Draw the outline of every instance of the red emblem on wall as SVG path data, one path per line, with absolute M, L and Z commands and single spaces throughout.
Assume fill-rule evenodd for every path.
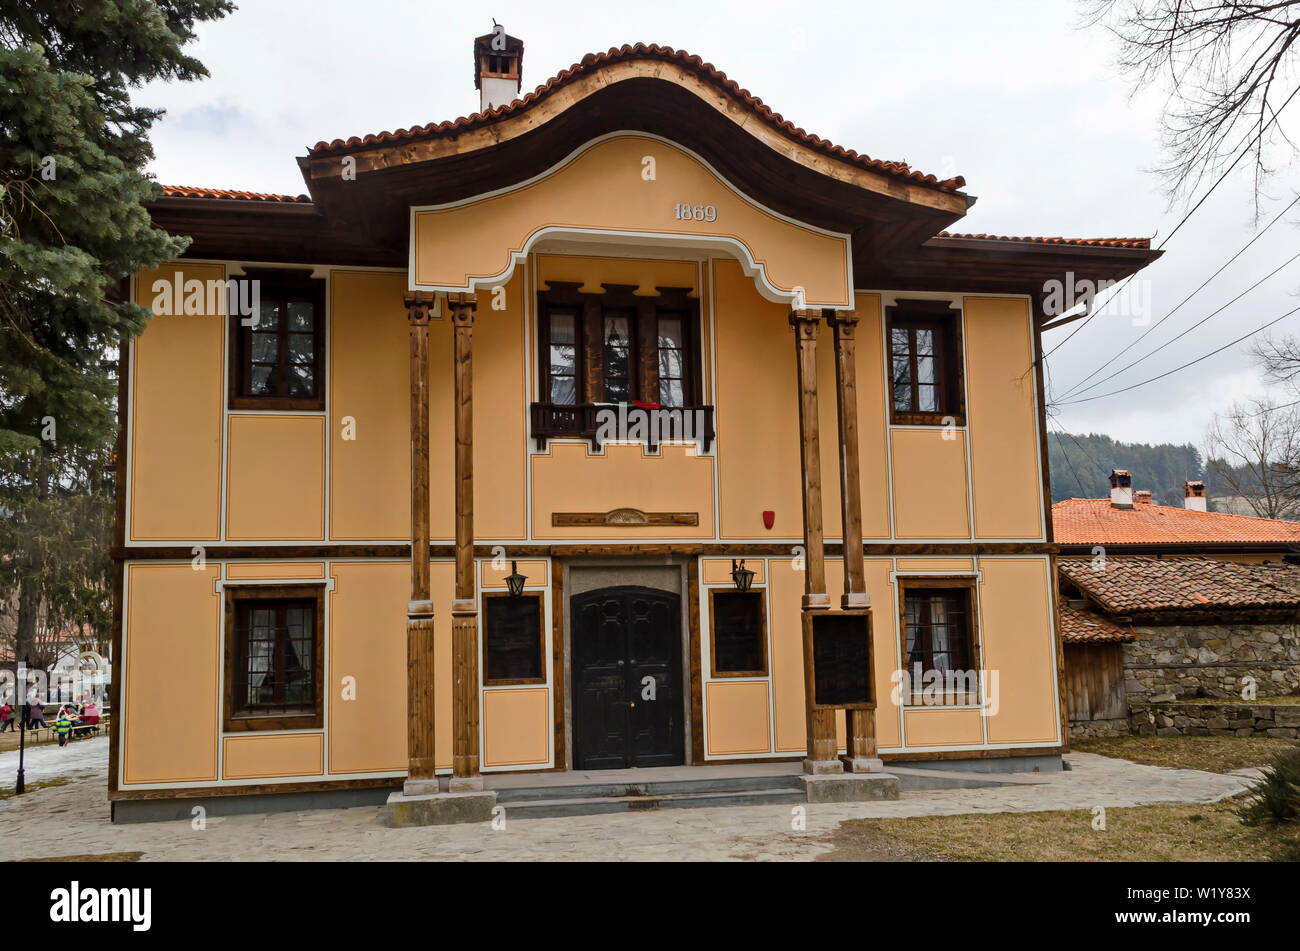
M 769 530 L 773 528 L 775 521 L 775 512 L 770 510 L 765 510 L 762 514 L 763 521 L 765 528 Z

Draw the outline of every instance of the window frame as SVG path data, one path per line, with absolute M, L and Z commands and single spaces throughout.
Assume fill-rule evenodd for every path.
M 743 678 L 765 678 L 770 676 L 770 655 L 768 645 L 768 629 L 766 588 L 752 588 L 747 592 L 739 592 L 733 588 L 719 587 L 709 589 L 709 630 L 710 670 L 712 679 Z M 718 670 L 717 628 L 718 614 L 716 606 L 717 594 L 730 595 L 752 595 L 758 597 L 760 606 L 759 617 L 760 624 L 759 637 L 759 644 L 762 661 L 760 670 L 744 671 L 722 671 Z
M 898 578 L 898 634 L 901 658 L 905 670 L 909 671 L 907 636 L 907 599 L 910 592 L 945 589 L 957 589 L 966 591 L 966 614 L 969 669 L 983 674 L 983 653 L 979 618 L 978 577 L 964 576 L 918 576 Z M 911 695 L 903 698 L 902 706 L 906 708 L 936 709 L 980 705 L 980 695 L 963 694 L 963 702 L 948 702 L 947 694 L 941 704 L 928 704 L 917 701 L 924 686 L 913 684 Z
M 943 426 L 950 416 L 958 427 L 966 425 L 964 350 L 962 328 L 963 310 L 946 300 L 900 300 L 886 309 L 885 335 L 887 396 L 892 425 Z M 896 405 L 893 359 L 893 331 L 900 327 L 935 330 L 937 371 L 935 377 L 939 411 L 899 410 Z M 917 383 L 913 356 L 911 383 L 913 395 L 917 395 Z
M 322 582 L 317 584 L 273 585 L 229 585 L 225 587 L 224 673 L 222 715 L 224 732 L 255 732 L 314 729 L 323 729 L 324 682 L 324 602 L 326 585 Z M 235 701 L 235 690 L 241 654 L 239 640 L 238 619 L 241 607 L 264 601 L 281 602 L 312 601 L 313 619 L 313 655 L 312 662 L 313 696 L 311 713 L 261 715 L 238 710 Z
M 585 293 L 578 282 L 548 281 L 549 290 L 538 290 L 538 403 L 578 408 L 606 404 L 603 371 L 605 316 L 621 316 L 607 311 L 627 311 L 630 317 L 629 350 L 630 400 L 660 404 L 658 327 L 661 317 L 682 319 L 685 354 L 683 382 L 684 406 L 664 408 L 699 408 L 702 404 L 700 364 L 702 360 L 699 299 L 690 297 L 691 288 L 664 286 L 656 288 L 657 296 L 634 295 L 637 285 L 602 284 L 605 293 Z M 554 311 L 572 311 L 576 314 L 575 331 L 577 350 L 575 361 L 576 388 L 574 404 L 553 404 L 551 400 L 550 343 L 550 320 Z
M 307 300 L 312 303 L 315 328 L 313 332 L 314 347 L 312 368 L 316 391 L 313 397 L 299 397 L 284 395 L 251 395 L 247 391 L 251 376 L 251 349 L 253 328 L 244 325 L 239 315 L 228 316 L 228 403 L 231 410 L 304 411 L 321 411 L 325 410 L 327 331 L 325 307 L 325 279 L 313 278 L 309 269 L 245 268 L 242 278 L 260 281 L 260 299 L 276 299 L 286 303 Z M 281 339 L 284 343 L 276 376 L 277 389 L 283 380 L 280 370 L 287 365 L 287 306 L 282 313 Z
M 544 685 L 548 682 L 546 658 L 546 624 L 544 591 L 525 591 L 516 596 L 507 591 L 482 592 L 482 638 L 481 655 L 483 687 L 494 687 L 534 685 Z M 490 615 L 488 605 L 493 599 L 530 599 L 535 601 L 538 622 L 537 645 L 539 675 L 534 678 L 500 678 L 494 679 L 489 676 L 489 642 L 491 635 Z

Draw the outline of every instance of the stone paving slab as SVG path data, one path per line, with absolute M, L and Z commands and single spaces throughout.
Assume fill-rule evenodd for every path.
M 145 861 L 273 860 L 277 861 L 374 860 L 461 861 L 806 861 L 830 851 L 829 835 L 846 819 L 972 813 L 1023 812 L 1184 802 L 1211 802 L 1236 794 L 1248 786 L 1247 777 L 1141 765 L 1091 754 L 1071 753 L 1072 771 L 1038 774 L 1043 781 L 1034 785 L 905 793 L 899 801 L 666 810 L 556 819 L 508 820 L 502 830 L 488 824 L 400 829 L 383 828 L 378 807 L 212 818 L 198 831 L 187 821 L 114 826 L 109 822 L 103 771 L 65 786 L 48 788 L 0 802 L 0 860 L 129 851 L 143 851 Z M 796 830 L 794 819 L 806 816 L 806 828 Z

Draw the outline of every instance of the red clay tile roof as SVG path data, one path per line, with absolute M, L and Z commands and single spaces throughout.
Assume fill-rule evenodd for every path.
M 1118 643 L 1137 641 L 1137 635 L 1131 630 L 1120 626 L 1088 610 L 1072 606 L 1064 597 L 1059 603 L 1059 612 L 1063 642 L 1081 644 L 1094 643 Z
M 1010 236 L 983 234 L 953 233 L 945 231 L 939 233 L 937 237 L 946 238 L 1011 242 L 1023 242 L 1052 245 L 1123 248 L 1150 250 L 1150 238 L 1081 238 Z
M 291 196 L 287 195 L 188 186 L 162 185 L 166 197 L 179 197 L 293 203 L 310 203 L 312 199 L 306 195 Z
M 1073 498 L 1053 504 L 1052 512 L 1055 541 L 1060 544 L 1112 545 L 1178 543 L 1257 543 L 1300 544 L 1300 523 L 1222 513 L 1201 512 L 1174 506 L 1138 503 L 1131 509 L 1114 508 L 1108 499 L 1081 499 Z
M 578 78 L 618 62 L 639 59 L 667 61 L 689 68 L 741 102 L 746 108 L 789 137 L 835 158 L 901 179 L 949 192 L 958 192 L 967 182 L 960 176 L 941 181 L 934 176 L 911 169 L 906 163 L 878 160 L 841 147 L 808 132 L 788 121 L 711 64 L 692 54 L 666 46 L 639 43 L 611 49 L 604 53 L 587 55 L 582 60 L 548 80 L 534 91 L 511 103 L 455 120 L 328 142 L 321 141 L 307 151 L 311 156 L 364 147 L 458 134 L 468 129 L 524 112 Z
M 1090 558 L 1063 558 L 1058 561 L 1060 573 L 1108 613 L 1119 615 L 1175 611 L 1197 611 L 1217 609 L 1282 608 L 1300 608 L 1300 568 L 1288 565 L 1246 564 L 1203 558 L 1182 558 L 1116 557 L 1097 564 Z

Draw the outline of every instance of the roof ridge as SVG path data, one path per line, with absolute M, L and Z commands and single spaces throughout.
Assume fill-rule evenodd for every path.
M 323 140 L 308 148 L 308 154 L 313 156 L 366 146 L 405 141 L 452 132 L 458 134 L 468 128 L 503 119 L 528 109 L 563 86 L 586 73 L 625 59 L 646 58 L 672 61 L 691 68 L 736 97 L 771 125 L 797 140 L 835 158 L 943 191 L 956 192 L 967 184 L 961 175 L 944 180 L 912 168 L 905 162 L 876 159 L 855 150 L 843 148 L 792 123 L 714 66 L 697 55 L 668 46 L 639 43 L 610 48 L 604 53 L 587 53 L 580 61 L 561 71 L 527 94 L 509 103 L 455 119 L 345 139 Z

